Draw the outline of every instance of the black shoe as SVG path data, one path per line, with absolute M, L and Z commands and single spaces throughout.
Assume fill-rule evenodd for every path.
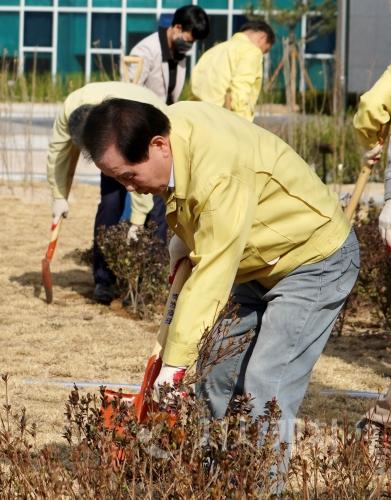
M 110 305 L 110 304 L 114 298 L 114 293 L 113 286 L 111 285 L 105 285 L 98 283 L 95 287 L 93 297 L 96 302 L 106 305 Z

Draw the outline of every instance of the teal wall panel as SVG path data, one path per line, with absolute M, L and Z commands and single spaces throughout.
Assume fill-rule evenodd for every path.
M 243 9 L 243 10 L 250 5 L 257 6 L 259 5 L 259 2 L 256 0 L 234 0 L 234 8 L 237 9 Z
M 26 0 L 25 5 L 28 6 L 52 6 L 53 4 L 52 0 Z
M 130 7 L 138 7 L 151 8 L 155 8 L 156 6 L 156 0 L 127 0 L 127 6 Z
M 58 47 L 57 51 L 58 65 L 58 73 L 83 72 L 84 74 L 86 43 L 86 15 L 82 13 L 60 13 L 58 21 Z
M 87 6 L 87 0 L 59 0 L 59 6 L 72 7 L 83 7 Z
M 18 49 L 19 25 L 19 17 L 18 13 L 8 12 L 2 12 L 0 16 L 0 48 L 1 54 L 5 48 L 7 50 L 9 55 L 13 55 Z
M 206 9 L 226 9 L 228 6 L 228 1 L 226 0 L 198 0 L 198 5 Z
M 121 7 L 121 0 L 93 0 L 93 7 L 110 7 L 114 8 L 115 7 Z
M 188 1 L 190 0 L 163 0 L 163 8 L 176 8 L 174 9 L 181 7 L 185 5 L 189 5 L 191 2 Z
M 330 90 L 332 85 L 333 69 L 333 61 L 325 60 L 310 59 L 306 61 L 306 69 L 309 77 L 312 83 L 317 90 Z
M 19 0 L 0 0 L 0 6 L 18 6 L 19 4 Z

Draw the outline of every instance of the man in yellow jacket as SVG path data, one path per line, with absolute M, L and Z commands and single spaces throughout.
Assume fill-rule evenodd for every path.
M 67 217 L 69 209 L 68 197 L 79 155 L 77 132 L 73 138 L 69 129 L 70 118 L 73 114 L 75 124 L 77 124 L 77 113 L 73 113 L 79 109 L 81 117 L 83 113 L 81 107 L 100 103 L 105 99 L 115 97 L 149 103 L 163 110 L 167 107 L 162 102 L 152 91 L 133 84 L 118 82 L 101 82 L 88 84 L 70 94 L 66 99 L 55 121 L 47 158 L 47 176 L 53 199 L 52 207 L 53 223 L 57 223 L 61 216 Z M 95 285 L 94 297 L 98 301 L 104 303 L 110 303 L 113 297 L 113 291 L 112 286 L 115 281 L 115 277 L 108 267 L 101 253 L 98 248 L 95 240 L 97 229 L 100 225 L 110 226 L 119 222 L 124 209 L 126 189 L 114 180 L 102 174 L 101 179 L 101 201 L 98 208 L 95 220 L 93 270 Z M 153 206 L 152 195 L 140 196 L 135 193 L 132 197 L 131 220 L 131 226 L 128 237 L 136 237 L 137 228 L 143 225 L 147 215 Z
M 365 150 L 364 158 L 371 164 L 377 163 L 380 159 L 384 146 L 383 141 L 379 140 L 383 127 L 391 121 L 391 66 L 389 66 L 383 74 L 372 87 L 372 88 L 361 96 L 359 106 L 353 121 L 359 141 Z M 379 230 L 384 243 L 391 249 L 391 144 L 389 142 L 388 161 L 384 176 L 385 180 L 384 183 L 385 191 L 384 196 L 385 202 L 379 218 Z M 391 384 L 386 395 L 378 401 L 376 405 L 368 411 L 359 424 L 362 428 L 368 422 L 372 422 L 382 427 L 387 427 L 391 429 Z
M 232 289 L 234 300 L 239 306 L 238 320 L 232 320 L 226 334 L 224 342 L 237 342 L 249 333 L 252 339 L 247 350 L 216 363 L 199 388 L 215 417 L 223 417 L 234 394 L 243 390 L 253 396 L 253 417 L 263 414 L 265 403 L 276 396 L 282 410 L 281 440 L 291 441 L 295 416 L 304 395 L 313 366 L 323 349 L 338 314 L 357 277 L 359 265 L 358 242 L 336 198 L 302 159 L 283 141 L 268 131 L 241 119 L 225 109 L 204 102 L 180 102 L 169 107 L 165 114 L 152 106 L 130 101 L 112 100 L 95 107 L 89 114 L 82 137 L 83 146 L 101 171 L 121 182 L 129 192 L 165 194 L 168 226 L 189 246 L 193 270 L 179 295 L 163 356 L 164 365 L 155 384 L 172 383 L 198 358 L 197 345 L 205 328 L 212 325 L 217 313 L 225 306 Z
M 255 21 L 247 23 L 241 27 L 240 32 L 235 34 L 230 40 L 216 45 L 205 52 L 192 71 L 191 80 L 192 93 L 197 99 L 228 108 L 239 115 L 251 121 L 255 118 L 255 108 L 262 85 L 263 65 L 263 55 L 268 53 L 275 40 L 275 35 L 271 27 L 263 21 Z

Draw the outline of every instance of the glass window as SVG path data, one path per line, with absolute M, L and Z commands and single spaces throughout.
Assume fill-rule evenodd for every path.
M 227 16 L 219 15 L 209 15 L 210 25 L 210 33 L 206 39 L 201 41 L 198 41 L 197 46 L 197 59 L 205 51 L 217 43 L 219 43 L 227 40 Z
M 51 72 L 51 59 L 52 57 L 50 53 L 39 53 L 25 52 L 24 67 L 26 73 L 33 72 L 41 73 L 44 72 Z
M 92 47 L 105 48 L 120 48 L 120 42 L 121 14 L 94 13 L 92 16 L 91 45 Z
M 198 0 L 198 5 L 206 9 L 225 9 L 228 7 L 227 2 L 228 4 L 227 0 Z
M 58 58 L 58 72 L 84 72 L 85 66 L 86 36 L 86 15 L 82 13 L 60 13 L 58 21 L 58 44 L 57 48 Z
M 26 0 L 25 5 L 28 6 L 52 6 L 53 4 L 52 0 Z
M 92 72 L 91 79 L 93 81 L 104 81 L 119 80 L 119 64 L 120 62 L 119 55 L 111 54 L 93 54 L 91 61 L 91 68 Z
M 19 17 L 18 13 L 8 12 L 2 12 L 0 16 L 0 51 L 2 54 L 5 48 L 10 56 L 11 56 L 18 51 L 19 21 Z
M 68 7 L 68 6 L 73 7 L 82 7 L 87 6 L 87 0 L 59 0 L 59 6 L 63 6 Z
M 0 6 L 15 6 L 19 5 L 19 0 L 0 0 Z M 3 12 L 2 15 L 3 17 Z
M 52 44 L 52 13 L 44 12 L 25 12 L 24 33 L 24 45 L 34 47 L 34 46 L 45 47 L 50 47 Z
M 121 0 L 93 0 L 93 7 L 109 7 L 113 8 L 114 7 L 121 7 Z
M 135 45 L 142 39 L 157 30 L 157 24 L 155 15 L 145 14 L 141 14 L 139 15 L 135 14 L 133 15 L 127 15 L 127 53 L 130 52 L 131 48 Z
M 306 53 L 315 54 L 326 53 L 333 54 L 335 50 L 336 44 L 336 36 L 335 31 L 330 32 L 325 34 L 320 34 L 319 29 L 322 18 L 322 16 L 307 16 L 307 37 L 308 41 L 306 44 Z
M 130 7 L 137 7 L 152 8 L 156 7 L 156 0 L 127 0 L 127 6 Z

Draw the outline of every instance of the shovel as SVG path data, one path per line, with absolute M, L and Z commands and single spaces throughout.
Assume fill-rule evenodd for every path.
M 45 290 L 46 298 L 48 304 L 52 303 L 53 297 L 52 278 L 50 268 L 50 263 L 53 257 L 56 247 L 60 229 L 63 217 L 61 217 L 56 224 L 52 224 L 51 231 L 51 237 L 45 256 L 42 260 L 42 282 Z
M 120 437 L 123 433 L 123 423 L 118 425 L 114 422 L 120 411 L 119 406 L 123 403 L 128 407 L 134 406 L 134 413 L 136 420 L 140 423 L 144 421 L 148 413 L 156 409 L 156 405 L 151 396 L 154 383 L 160 371 L 162 364 L 162 356 L 167 338 L 169 326 L 172 320 L 178 296 L 184 284 L 190 275 L 192 267 L 190 261 L 187 257 L 181 260 L 176 270 L 175 274 L 166 303 L 162 321 L 161 322 L 157 341 L 150 357 L 147 363 L 141 388 L 139 394 L 132 394 L 109 390 L 104 390 L 104 401 L 100 410 L 103 420 L 103 426 L 107 429 L 114 430 Z
M 61 225 L 64 216 L 61 216 L 56 224 L 52 224 L 51 229 L 51 238 L 45 256 L 42 260 L 42 282 L 45 290 L 46 298 L 48 304 L 52 303 L 53 297 L 52 278 L 50 268 L 50 263 L 53 257 L 56 247 Z M 72 146 L 69 155 L 69 168 L 67 173 L 66 188 L 65 192 L 66 192 L 65 198 L 68 199 L 75 171 L 79 156 L 79 151 L 76 147 Z
M 351 197 L 348 205 L 345 210 L 345 213 L 349 221 L 351 221 L 353 217 L 358 204 L 365 187 L 372 172 L 372 166 L 365 162 L 362 166 L 359 176 L 357 180 Z M 389 122 L 382 126 L 379 141 L 380 143 L 384 143 L 388 135 L 390 128 L 390 122 Z

